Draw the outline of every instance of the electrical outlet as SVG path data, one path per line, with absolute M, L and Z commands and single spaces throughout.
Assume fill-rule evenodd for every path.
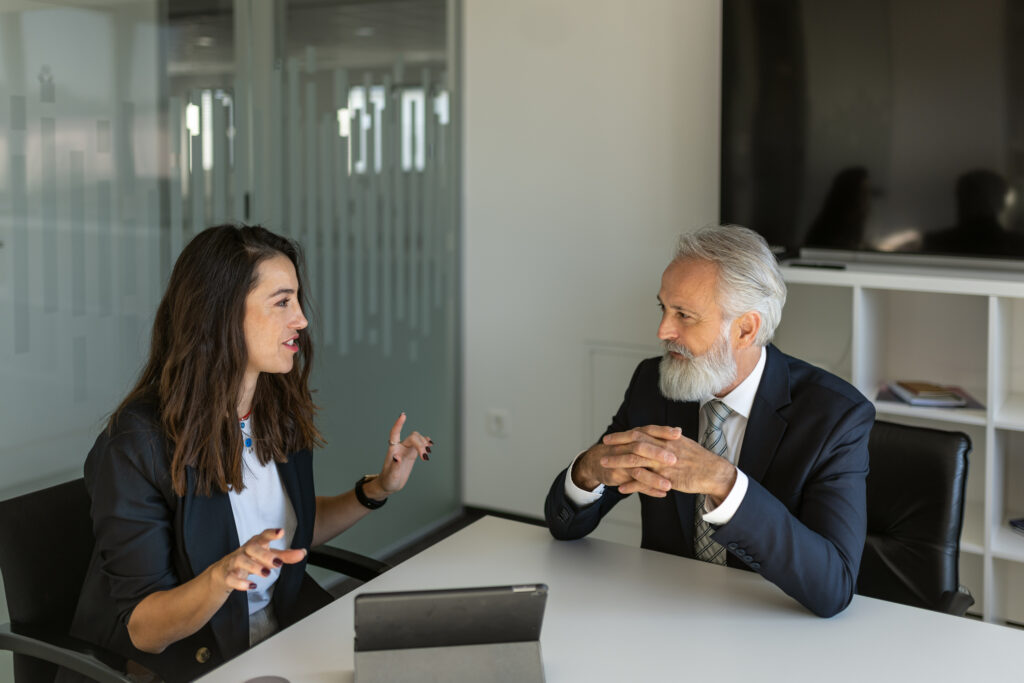
M 503 409 L 491 409 L 486 412 L 485 419 L 485 426 L 487 434 L 494 437 L 503 438 L 507 436 L 508 424 L 508 411 Z

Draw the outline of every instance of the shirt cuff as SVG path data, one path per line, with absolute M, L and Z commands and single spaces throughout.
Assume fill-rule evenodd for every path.
M 729 522 L 735 514 L 743 500 L 748 488 L 748 477 L 742 471 L 737 468 L 737 477 L 733 487 L 723 502 L 716 508 L 707 511 L 710 500 L 705 498 L 705 512 L 702 516 L 706 523 L 718 525 L 723 525 Z
M 575 485 L 572 479 L 571 474 L 576 461 L 585 451 L 583 451 L 575 457 L 566 472 L 565 479 L 565 493 L 567 497 L 577 508 L 582 509 L 594 503 L 600 499 L 604 491 L 605 486 L 601 483 L 592 491 L 587 491 Z

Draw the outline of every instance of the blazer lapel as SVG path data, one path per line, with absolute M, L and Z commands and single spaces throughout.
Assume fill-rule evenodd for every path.
M 765 367 L 752 407 L 748 420 L 737 466 L 752 479 L 761 482 L 772 460 L 788 424 L 777 412 L 791 402 L 789 373 L 784 357 L 773 344 L 766 348 L 767 355 Z
M 188 490 L 183 500 L 182 539 L 188 562 L 194 576 L 198 576 L 208 567 L 239 547 L 240 545 L 228 494 L 216 492 L 209 496 L 196 495 L 196 472 L 191 466 L 186 471 Z M 226 603 L 214 615 L 209 622 L 225 660 L 231 658 L 248 648 L 248 606 L 246 593 L 233 590 Z
M 278 473 L 288 498 L 296 515 L 297 525 L 296 532 L 290 547 L 295 548 L 308 547 L 312 537 L 312 527 L 315 520 L 307 519 L 305 507 L 301 504 L 307 497 L 303 495 L 302 488 L 296 469 L 293 465 L 294 456 L 286 463 L 276 463 Z

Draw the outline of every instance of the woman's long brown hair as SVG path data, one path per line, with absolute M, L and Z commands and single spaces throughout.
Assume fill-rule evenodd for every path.
M 134 400 L 157 400 L 161 423 L 171 451 L 170 471 L 175 494 L 184 496 L 187 488 L 186 467 L 194 467 L 196 474 L 195 492 L 201 495 L 242 489 L 242 443 L 236 407 L 248 360 L 243 327 L 247 296 L 256 283 L 258 264 L 281 253 L 293 262 L 298 280 L 298 302 L 305 312 L 306 304 L 302 279 L 302 260 L 298 245 L 259 226 L 220 225 L 205 230 L 192 239 L 178 257 L 154 320 L 150 356 L 137 383 L 110 418 L 109 427 L 112 431 L 118 417 Z M 289 453 L 324 444 L 314 423 L 315 407 L 307 384 L 314 353 L 308 328 L 298 331 L 299 352 L 290 372 L 282 374 L 259 373 L 252 405 L 253 435 L 261 463 L 285 462 Z

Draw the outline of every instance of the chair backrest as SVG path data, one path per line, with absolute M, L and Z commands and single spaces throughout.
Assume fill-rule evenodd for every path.
M 68 633 L 94 545 L 89 497 L 83 479 L 79 479 L 0 502 L 0 564 L 12 629 L 61 637 Z M 16 681 L 52 680 L 56 669 L 53 665 L 17 654 L 14 659 Z
M 962 528 L 965 490 L 971 441 L 966 434 L 876 421 L 869 438 L 870 472 L 867 478 L 867 535 L 856 591 L 862 595 L 945 612 L 950 601 L 958 590 L 959 541 Z

